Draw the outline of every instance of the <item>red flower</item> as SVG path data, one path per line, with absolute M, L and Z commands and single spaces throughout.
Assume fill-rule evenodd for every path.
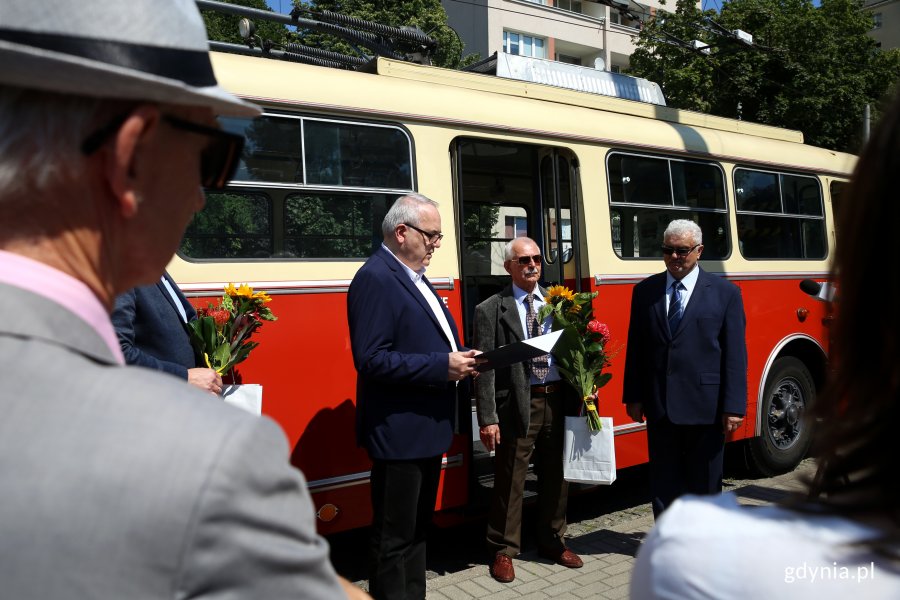
M 596 320 L 592 320 L 587 323 L 586 327 L 587 331 L 600 336 L 601 339 L 604 344 L 610 339 L 610 331 L 607 325 Z

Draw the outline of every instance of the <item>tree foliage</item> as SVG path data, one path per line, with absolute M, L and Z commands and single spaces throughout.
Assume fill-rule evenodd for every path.
M 446 11 L 438 0 L 294 0 L 295 5 L 315 12 L 325 10 L 397 27 L 404 26 L 416 26 L 438 42 L 437 50 L 431 60 L 434 65 L 451 68 L 456 68 L 478 59 L 477 55 L 463 56 L 463 43 L 453 29 L 448 25 Z M 311 32 L 300 32 L 305 44 L 353 55 L 358 54 L 349 43 L 329 35 Z
M 900 50 L 880 51 L 868 32 L 872 25 L 871 14 L 861 10 L 861 0 L 822 0 L 818 8 L 809 0 L 731 0 L 723 4 L 721 13 L 699 11 L 692 0 L 678 0 L 675 13 L 659 13 L 639 33 L 636 52 L 632 55 L 630 73 L 661 83 L 668 105 L 803 131 L 806 143 L 839 150 L 855 150 L 859 143 L 865 104 L 878 106 L 900 76 Z M 751 47 L 727 33 L 739 29 L 754 35 Z M 709 46 L 709 55 L 689 47 L 695 39 Z
M 212 40 L 241 44 L 245 42 L 239 34 L 238 23 L 241 17 L 236 15 L 230 15 L 214 11 L 203 10 L 201 13 L 207 29 L 208 38 Z M 263 38 L 281 42 L 289 32 L 284 25 L 268 21 L 255 20 L 257 35 Z M 225 3 L 238 5 L 272 12 L 264 0 L 218 0 Z

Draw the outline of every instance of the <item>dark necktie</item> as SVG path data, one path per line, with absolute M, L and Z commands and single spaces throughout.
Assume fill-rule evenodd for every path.
M 525 298 L 526 310 L 526 317 L 527 337 L 532 338 L 540 335 L 540 328 L 534 308 L 534 294 L 527 294 Z M 531 370 L 536 379 L 543 381 L 546 377 L 549 371 L 549 354 L 545 354 L 531 359 Z
M 668 320 L 670 332 L 675 333 L 683 315 L 683 307 L 681 290 L 683 286 L 680 281 L 676 281 L 672 284 L 670 301 L 668 311 Z

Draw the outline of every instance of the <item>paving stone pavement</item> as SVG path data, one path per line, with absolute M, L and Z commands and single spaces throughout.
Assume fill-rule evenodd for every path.
M 490 577 L 487 564 L 489 556 L 479 550 L 483 545 L 484 520 L 456 526 L 450 531 L 440 531 L 429 538 L 429 567 L 426 596 L 430 600 L 465 600 L 484 598 L 495 600 L 520 599 L 619 599 L 628 597 L 630 576 L 635 556 L 642 541 L 654 523 L 649 503 L 644 502 L 646 491 L 639 482 L 645 479 L 645 471 L 633 471 L 619 489 L 625 498 L 623 507 L 608 512 L 593 491 L 570 500 L 567 546 L 583 558 L 584 566 L 579 569 L 568 569 L 539 557 L 526 532 L 525 551 L 514 560 L 516 579 L 510 584 L 501 584 Z M 806 459 L 794 472 L 770 478 L 726 478 L 725 489 L 736 494 L 741 503 L 761 505 L 770 503 L 801 487 L 800 476 L 811 474 L 815 463 Z M 365 590 L 368 586 L 359 562 L 362 539 L 356 542 L 338 541 L 333 547 L 332 558 L 338 571 Z M 342 553 L 341 544 L 355 545 L 356 566 L 352 569 L 336 555 Z M 615 498 L 618 482 L 602 491 Z M 596 504 L 597 510 L 591 511 L 591 504 Z

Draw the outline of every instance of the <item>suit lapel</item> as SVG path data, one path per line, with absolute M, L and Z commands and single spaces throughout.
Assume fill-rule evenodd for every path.
M 685 322 L 686 318 L 696 312 L 702 312 L 702 306 L 705 301 L 707 288 L 711 285 L 707 275 L 698 265 L 698 277 L 694 289 L 691 294 L 690 300 L 684 309 L 681 323 Z M 682 327 L 680 325 L 678 329 L 680 331 Z
M 501 314 L 500 319 L 512 333 L 514 339 L 509 341 L 521 341 L 525 338 L 516 301 L 512 293 L 512 287 L 508 286 L 502 293 L 502 299 L 500 305 Z
M 379 248 L 377 252 L 379 257 L 384 261 L 390 271 L 400 284 L 412 297 L 420 306 L 440 333 L 442 337 L 446 339 L 446 335 L 437 318 L 427 301 L 419 290 L 411 280 L 407 273 L 395 258 L 383 248 Z M 427 278 L 425 280 L 428 287 L 435 295 L 440 305 L 444 303 L 437 295 Z M 448 323 L 452 322 L 448 316 Z M 457 345 L 459 348 L 459 343 L 457 340 Z M 448 339 L 448 347 L 450 344 Z
M 666 286 L 667 281 L 666 272 L 662 272 L 659 277 L 659 282 L 653 296 L 659 298 L 654 304 L 653 311 L 656 316 L 658 323 L 658 327 L 665 337 L 671 338 L 673 333 L 669 331 L 667 315 L 667 299 L 666 295 L 667 291 Z

